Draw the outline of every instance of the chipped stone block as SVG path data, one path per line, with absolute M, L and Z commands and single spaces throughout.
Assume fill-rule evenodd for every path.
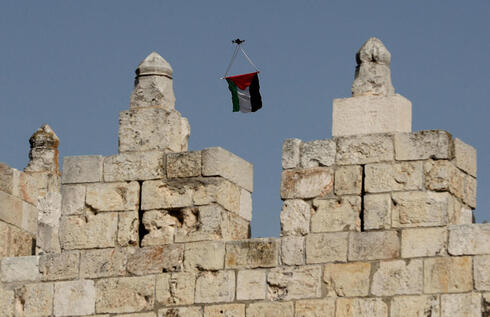
M 380 229 L 387 229 L 391 228 L 391 205 L 392 203 L 390 194 L 366 194 L 364 197 L 364 214 L 363 212 L 364 228 L 365 230 Z
M 24 286 L 17 290 L 17 294 L 18 298 L 24 304 L 21 306 L 17 306 L 18 314 L 24 316 L 49 316 L 52 314 L 53 304 L 54 289 L 53 284 L 49 283 L 43 283 L 41 284 L 29 284 Z
M 304 169 L 286 170 L 282 172 L 281 183 L 281 199 L 310 198 L 326 195 L 333 192 L 333 185 L 334 177 L 332 168 L 326 168 L 320 167 L 318 168 Z
M 467 293 L 465 294 L 459 294 L 441 295 L 441 317 L 468 316 L 482 316 L 481 314 L 482 310 L 481 305 L 481 294 L 475 293 Z
M 0 191 L 3 191 L 29 203 L 35 205 L 37 204 L 38 192 L 35 180 L 29 173 L 25 173 L 18 170 L 10 167 L 6 164 L 0 162 Z
M 241 240 L 250 238 L 250 222 L 242 218 L 231 213 L 225 212 L 223 215 L 223 223 L 221 227 L 222 233 L 222 239 L 227 241 L 232 240 Z
M 261 300 L 265 299 L 266 293 L 266 272 L 263 270 L 243 270 L 237 272 L 237 300 Z
M 440 312 L 439 308 L 440 304 L 439 297 L 436 295 L 421 295 L 417 296 L 396 296 L 392 298 L 391 305 L 391 317 L 421 316 L 439 316 Z
M 490 291 L 490 255 L 486 255 L 484 256 L 477 256 L 473 257 L 473 268 L 475 288 L 476 290 L 485 291 Z
M 451 159 L 453 155 L 452 138 L 451 134 L 445 131 L 439 130 L 427 130 L 411 133 L 403 133 L 395 134 L 394 138 L 395 148 L 395 156 L 396 160 L 422 160 L 431 158 L 436 159 Z
M 430 258 L 424 259 L 424 293 L 454 293 L 471 291 L 473 287 L 472 274 L 472 262 L 470 257 L 443 257 L 439 258 Z
M 225 268 L 246 268 L 269 267 L 275 267 L 278 263 L 278 259 L 279 241 L 276 239 L 262 239 L 254 239 L 241 241 L 227 242 L 226 245 Z
M 464 199 L 465 181 L 465 174 L 454 166 L 450 161 L 444 160 L 429 160 L 424 163 L 425 176 L 425 180 L 424 180 L 426 188 L 433 191 L 449 191 L 457 197 L 461 199 Z
M 196 280 L 195 301 L 197 303 L 206 303 L 229 302 L 233 301 L 235 297 L 235 271 L 218 271 L 214 272 L 210 271 L 200 272 Z
M 18 257 L 6 258 L 0 259 L 0 273 L 1 281 L 5 283 L 16 282 L 26 282 L 30 281 L 32 282 L 41 280 L 41 275 L 39 272 L 39 256 L 26 256 L 24 257 Z
M 382 299 L 376 298 L 342 298 L 337 300 L 336 317 L 388 317 L 388 306 Z
M 281 225 L 281 235 L 306 235 L 310 230 L 310 220 L 312 209 L 309 204 L 302 200 L 296 199 L 284 201 L 280 217 Z
M 91 156 L 65 156 L 63 159 L 62 184 L 83 183 L 87 183 L 98 182 L 102 181 L 103 161 L 103 157 L 98 155 Z
M 94 286 L 94 281 L 90 280 L 81 280 L 75 281 L 59 282 L 55 283 L 54 304 L 54 314 L 57 316 L 64 316 L 83 315 L 94 314 L 95 312 L 96 290 Z
M 293 302 L 259 302 L 255 303 L 252 303 L 247 306 L 246 311 L 246 317 L 269 317 L 273 316 L 290 317 L 294 317 L 294 307 Z
M 182 225 L 176 233 L 175 238 L 175 242 L 184 242 L 208 240 L 219 240 L 223 238 L 223 232 L 222 228 L 225 222 L 224 219 L 226 217 L 226 213 L 222 207 L 216 204 L 202 206 L 195 208 L 184 208 L 179 211 L 178 215 L 182 221 Z
M 118 245 L 123 247 L 130 246 L 138 246 L 139 238 L 139 225 L 138 214 L 137 210 L 132 212 L 124 212 L 118 213 L 118 224 L 117 241 Z
M 335 317 L 335 298 L 327 298 L 326 299 L 322 299 L 304 300 L 296 301 L 295 308 L 295 317 Z
M 85 206 L 85 201 L 86 189 L 85 185 L 63 185 L 61 188 L 62 202 L 61 209 L 62 215 L 79 215 L 83 213 Z
M 180 272 L 178 273 L 166 273 L 158 275 L 156 279 L 156 302 L 166 306 L 185 305 L 194 304 L 194 294 L 196 278 L 195 273 L 185 272 Z
M 6 290 L 0 287 L 0 311 L 7 317 L 13 317 L 14 315 L 14 291 Z
M 405 262 L 404 260 L 382 261 L 379 263 L 379 267 L 374 274 L 372 278 L 371 293 L 376 296 L 388 296 L 397 295 L 418 294 L 422 293 L 423 287 L 423 261 L 420 259 L 416 259 Z
M 158 313 L 158 317 L 202 317 L 202 310 L 200 306 L 194 307 L 179 307 L 164 309 L 159 310 Z
M 392 161 L 394 156 L 393 141 L 391 136 L 387 134 L 377 134 L 375 135 L 368 135 L 348 137 L 342 137 L 337 139 L 337 150 L 336 163 L 339 165 L 364 164 L 387 161 Z
M 240 189 L 240 208 L 238 214 L 241 217 L 246 220 L 251 221 L 252 217 L 252 198 L 251 193 L 244 189 Z
M 374 193 L 408 190 L 423 190 L 423 167 L 422 162 L 400 162 L 398 163 L 379 163 L 366 165 L 364 170 L 365 176 L 365 192 Z
M 202 150 L 202 176 L 221 176 L 227 179 L 250 192 L 253 192 L 253 165 L 232 153 L 220 147 L 213 147 Z
M 476 179 L 471 176 L 466 175 L 465 180 L 465 188 L 464 193 L 463 202 L 469 206 L 473 209 L 477 208 L 476 207 L 477 187 L 477 183 Z
M 477 152 L 475 148 L 465 143 L 458 138 L 454 138 L 454 159 L 456 166 L 470 175 L 476 178 L 477 176 Z
M 369 260 L 384 259 L 389 259 L 398 257 L 400 253 L 400 242 L 396 231 L 379 231 L 377 232 L 352 232 L 349 241 L 349 256 L 348 254 L 349 261 Z
M 139 248 L 135 249 L 135 252 L 128 256 L 127 271 L 132 274 L 137 275 L 143 275 L 155 273 L 179 271 L 181 270 L 183 263 L 184 245 L 171 244 L 169 245 Z
M 447 228 L 415 228 L 411 229 L 402 230 L 401 239 L 401 256 L 404 258 L 433 256 L 443 256 L 447 254 Z
M 80 255 L 78 251 L 71 251 L 67 252 L 58 254 L 47 254 L 40 256 L 39 263 L 39 270 L 42 276 L 41 278 L 43 281 L 60 280 L 67 280 L 74 279 L 78 278 L 79 274 L 79 259 Z
M 174 153 L 169 153 L 167 156 L 166 169 L 168 178 L 173 178 L 196 177 L 201 176 L 201 151 L 190 151 L 192 152 Z
M 155 281 L 155 276 L 146 276 L 142 277 L 129 277 L 102 279 L 96 281 L 95 287 L 97 296 L 95 305 L 97 313 L 116 313 L 135 312 L 153 309 L 154 305 Z
M 287 139 L 283 142 L 282 149 L 282 168 L 285 169 L 295 168 L 299 166 L 300 160 L 300 151 L 301 139 Z
M 186 271 L 199 270 L 218 270 L 223 269 L 224 265 L 225 253 L 225 246 L 224 242 L 214 241 L 203 241 L 190 243 L 185 244 L 184 257 L 184 268 Z
M 332 166 L 335 162 L 336 148 L 336 144 L 334 140 L 316 140 L 308 142 L 303 142 L 300 147 L 301 152 L 300 157 L 300 164 L 302 168 L 310 168 L 322 166 Z
M 160 245 L 173 243 L 176 231 L 180 223 L 178 216 L 175 212 L 164 210 L 149 210 L 144 213 L 142 220 L 144 226 L 148 233 L 143 237 L 141 245 L 144 246 Z
M 29 256 L 33 254 L 33 248 L 35 241 L 30 233 L 17 228 L 17 227 L 4 223 L 0 221 L 0 241 L 3 241 L 0 245 L 0 258 L 4 257 L 8 257 Z
M 87 185 L 86 200 L 86 204 L 95 211 L 114 211 L 137 210 L 139 205 L 139 183 L 134 181 L 129 183 L 125 182 L 115 183 L 100 183 Z
M 281 259 L 283 264 L 288 265 L 303 265 L 305 262 L 305 238 L 296 236 L 287 236 L 281 238 Z
M 448 211 L 448 224 L 450 225 L 473 224 L 473 214 L 472 210 L 467 206 L 463 204 L 457 199 L 453 197 L 452 204 Z
M 371 267 L 370 263 L 357 262 L 353 263 L 326 264 L 323 276 L 323 280 L 327 286 L 328 296 L 338 297 L 351 296 L 367 296 L 369 292 Z
M 145 152 L 133 152 L 123 153 L 106 157 L 103 164 L 104 168 L 104 182 L 110 182 L 130 181 L 139 180 L 147 180 L 164 178 L 165 174 L 164 163 L 164 153 L 160 151 L 149 151 Z
M 360 196 L 344 196 L 336 199 L 316 199 L 313 201 L 314 211 L 311 217 L 311 232 L 325 232 L 348 231 L 360 231 L 360 222 L 361 200 Z
M 193 196 L 197 185 L 191 184 L 175 183 L 158 180 L 153 181 L 145 181 L 142 186 L 141 208 L 144 210 L 156 209 L 177 208 L 188 207 L 193 205 Z
M 132 253 L 131 249 L 113 248 L 108 249 L 98 249 L 82 251 L 81 255 L 80 270 L 80 278 L 91 278 L 91 279 L 104 277 L 121 276 L 126 274 L 126 267 L 128 254 Z
M 38 209 L 32 205 L 23 201 L 18 198 L 8 194 L 0 190 L 0 205 L 3 208 L 0 208 L 0 220 L 15 226 L 19 228 L 28 232 L 33 235 L 36 235 L 37 231 L 38 217 Z
M 204 317 L 229 317 L 227 316 L 234 317 L 245 317 L 245 304 L 224 304 L 220 305 L 216 305 L 206 306 L 204 308 Z
M 449 193 L 421 192 L 399 192 L 391 194 L 393 203 L 392 208 L 392 224 L 393 228 L 408 227 L 441 226 L 447 224 L 448 215 L 448 211 L 451 206 L 451 198 Z
M 62 249 L 67 250 L 111 247 L 115 247 L 118 221 L 118 217 L 117 213 L 100 213 L 95 215 L 89 214 L 86 216 L 70 216 L 62 219 L 60 225 L 60 241 Z
M 348 236 L 349 232 L 340 232 L 336 233 L 329 233 L 311 234 L 306 237 L 306 263 L 310 264 L 314 263 L 339 262 L 343 262 L 347 261 Z
M 486 254 L 490 254 L 490 224 L 472 224 L 468 225 L 449 226 L 449 245 L 448 250 L 451 255 L 463 255 Z
M 351 194 L 356 195 L 360 195 L 361 193 L 363 171 L 361 166 L 357 165 L 350 165 L 346 166 L 338 166 L 335 171 L 335 195 L 346 195 Z

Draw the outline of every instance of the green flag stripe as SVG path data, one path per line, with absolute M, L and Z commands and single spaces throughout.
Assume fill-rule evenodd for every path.
M 234 112 L 238 112 L 240 109 L 239 100 L 237 92 L 237 87 L 235 83 L 229 79 L 227 79 L 228 85 L 229 85 L 228 87 L 232 95 L 233 111 Z

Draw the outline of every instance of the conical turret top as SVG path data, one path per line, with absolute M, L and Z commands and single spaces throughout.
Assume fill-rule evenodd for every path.
M 137 76 L 149 76 L 153 75 L 160 76 L 166 76 L 172 78 L 172 74 L 173 72 L 172 68 L 168 62 L 161 56 L 157 52 L 152 52 L 139 64 L 136 70 Z

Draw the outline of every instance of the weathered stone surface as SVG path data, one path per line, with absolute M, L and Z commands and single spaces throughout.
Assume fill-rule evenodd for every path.
M 400 242 L 396 231 L 381 231 L 377 232 L 352 232 L 349 241 L 349 256 L 348 254 L 349 261 L 384 259 L 389 259 L 398 257 L 400 253 Z
M 465 180 L 465 188 L 463 202 L 472 208 L 476 208 L 477 187 L 477 183 L 476 179 L 471 176 L 466 175 Z
M 147 151 L 145 152 L 133 152 L 123 153 L 106 157 L 103 164 L 104 170 L 104 181 L 109 182 L 158 179 L 165 177 L 164 160 L 164 153 L 160 151 Z
M 120 249 L 114 248 L 112 249 L 98 249 L 82 251 L 81 255 L 80 270 L 80 278 L 96 278 L 118 276 L 126 275 L 126 267 L 128 254 L 132 252 L 131 249 Z
M 360 231 L 360 222 L 361 200 L 360 196 L 344 196 L 336 199 L 316 199 L 313 201 L 314 211 L 311 217 L 311 232 L 324 232 L 347 231 Z
M 194 177 L 201 176 L 201 152 L 197 151 L 191 151 L 193 152 L 173 153 L 169 153 L 167 156 L 166 169 L 168 178 L 173 178 Z
M 364 299 L 360 298 L 342 298 L 337 300 L 336 317 L 388 317 L 388 307 L 386 303 L 381 299 L 375 298 L 368 298 Z
M 202 176 L 221 176 L 242 187 L 250 192 L 253 192 L 253 165 L 232 153 L 220 147 L 213 147 L 202 150 Z
M 309 204 L 302 200 L 296 199 L 291 200 L 286 200 L 283 205 L 280 217 L 281 223 L 281 235 L 306 235 L 310 230 L 310 220 L 312 209 Z
M 183 242 L 209 240 L 220 240 L 224 238 L 224 227 L 228 224 L 226 213 L 222 207 L 216 204 L 202 206 L 195 208 L 184 208 L 180 210 L 178 214 L 181 220 L 183 218 L 182 225 L 176 233 L 175 238 L 175 242 Z
M 332 126 L 332 137 L 380 133 L 399 132 L 411 132 L 412 114 L 412 105 L 410 101 L 399 94 L 391 96 L 359 96 L 351 98 L 337 99 L 333 99 Z
M 441 258 L 428 258 L 424 260 L 424 293 L 449 293 L 464 292 L 472 290 L 473 286 L 472 277 L 472 262 L 470 257 L 443 257 Z
M 241 217 L 246 220 L 251 221 L 252 217 L 252 198 L 251 193 L 244 189 L 240 189 L 240 208 L 238 214 Z
M 450 161 L 444 160 L 439 160 L 433 161 L 431 160 L 424 163 L 425 176 L 425 185 L 427 189 L 434 191 L 449 191 L 457 197 L 461 199 L 464 199 L 465 181 L 465 174 L 454 166 Z
M 304 266 L 302 267 L 291 267 L 275 268 L 270 271 L 267 277 L 268 297 L 271 300 L 285 300 L 309 298 L 321 297 L 321 266 Z
M 41 172 L 50 171 L 59 173 L 58 150 L 59 139 L 50 126 L 46 124 L 44 124 L 33 134 L 29 140 L 30 146 L 29 158 L 30 160 L 25 170 L 27 172 Z
M 158 275 L 156 279 L 156 302 L 168 306 L 194 304 L 194 294 L 196 278 L 195 273 L 185 272 L 180 272 L 178 273 L 166 273 Z
M 448 211 L 451 206 L 451 198 L 449 193 L 421 192 L 399 192 L 397 193 L 392 193 L 392 199 L 393 203 L 392 208 L 392 226 L 396 228 L 405 227 L 413 227 L 436 226 L 447 225 Z
M 215 272 L 207 271 L 199 273 L 196 283 L 195 298 L 195 303 L 206 303 L 229 302 L 233 301 L 235 297 L 235 271 L 219 271 Z
M 283 302 L 285 303 L 277 302 L 260 302 L 254 303 L 248 305 L 246 309 L 246 317 L 270 317 L 274 316 L 289 317 L 294 317 L 294 309 L 293 302 Z
M 102 180 L 103 162 L 103 157 L 98 155 L 91 156 L 64 156 L 63 161 L 62 184 L 79 183 L 84 183 L 99 182 Z
M 333 191 L 333 185 L 334 177 L 332 168 L 314 168 L 310 169 L 304 169 L 286 170 L 282 172 L 281 183 L 281 199 L 306 198 L 310 198 L 327 195 Z
M 378 296 L 386 296 L 412 294 L 418 294 L 422 293 L 423 285 L 423 261 L 420 259 L 415 259 L 407 262 L 403 260 L 385 261 L 380 262 L 379 267 L 374 274 L 372 278 L 371 291 L 372 294 Z
M 477 256 L 473 257 L 473 265 L 474 279 L 475 289 L 482 291 L 490 291 L 490 255 L 486 255 L 484 256 Z
M 490 254 L 490 224 L 471 224 L 471 225 L 449 226 L 449 245 L 448 250 L 451 255 L 462 255 L 485 254 Z
M 348 232 L 340 232 L 338 233 L 329 233 L 311 234 L 306 237 L 306 263 L 310 264 L 315 263 L 333 262 L 336 261 L 345 262 L 347 259 L 348 237 Z
M 295 309 L 295 317 L 335 317 L 335 298 L 325 298 L 327 299 L 311 300 L 301 300 L 296 302 Z
M 225 246 L 224 242 L 212 241 L 203 241 L 190 243 L 185 244 L 185 256 L 184 267 L 186 271 L 199 270 L 218 270 L 223 269 L 224 265 L 225 253 Z
M 440 316 L 440 311 L 439 307 L 440 305 L 438 296 L 424 295 L 418 296 L 397 296 L 393 297 L 391 304 L 391 317 L 419 316 L 436 317 Z
M 449 317 L 460 316 L 464 317 L 477 316 L 481 316 L 482 309 L 481 308 L 481 295 L 477 293 L 468 293 L 466 294 L 461 294 L 441 295 L 441 317 Z
M 0 220 L 13 225 L 28 232 L 33 235 L 36 235 L 37 231 L 38 217 L 38 209 L 32 205 L 23 201 L 18 198 L 8 194 L 0 190 L 0 206 L 3 206 L 0 209 Z
M 72 251 L 59 254 L 47 254 L 40 256 L 39 261 L 39 271 L 42 276 L 42 280 L 65 280 L 74 279 L 78 278 L 79 274 L 79 261 L 80 255 L 78 251 Z
M 422 162 L 403 162 L 399 163 L 384 163 L 370 164 L 366 165 L 364 170 L 365 176 L 365 192 L 374 193 L 407 190 L 421 190 L 423 187 L 423 169 Z
M 287 236 L 281 238 L 281 259 L 283 264 L 288 265 L 303 265 L 305 262 L 305 238 L 296 236 Z
M 265 299 L 266 293 L 266 272 L 263 270 L 243 270 L 237 272 L 237 300 L 261 300 Z
M 15 282 L 40 281 L 41 277 L 39 270 L 39 256 L 27 256 L 23 257 L 18 257 L 6 258 L 0 259 L 0 273 L 1 281 L 6 283 Z
M 141 244 L 143 246 L 147 246 L 168 244 L 173 243 L 175 234 L 178 229 L 180 222 L 177 216 L 166 210 L 148 210 L 143 215 L 142 221 L 145 228 L 148 232 L 144 237 Z
M 325 264 L 323 279 L 327 286 L 328 296 L 335 296 L 333 297 L 342 296 L 367 296 L 369 292 L 371 267 L 370 263 L 357 262 L 353 263 Z
M 364 197 L 364 214 L 363 212 L 364 228 L 365 230 L 378 229 L 387 229 L 391 228 L 391 205 L 392 203 L 390 194 L 366 194 Z
M 222 214 L 223 216 L 223 224 L 221 225 L 222 229 L 222 240 L 237 240 L 250 239 L 250 222 L 242 218 L 231 213 L 226 212 Z
M 53 284 L 49 283 L 44 283 L 42 284 L 29 284 L 24 286 L 17 290 L 18 301 L 24 304 L 22 305 L 17 305 L 17 313 L 21 316 L 50 316 L 52 313 L 53 303 L 54 289 Z
M 153 309 L 154 304 L 155 282 L 155 276 L 146 276 L 144 277 L 128 277 L 104 279 L 98 280 L 96 283 L 97 296 L 96 301 L 96 309 L 97 313 L 114 313 L 135 312 Z
M 5 316 L 8 317 L 13 317 L 14 315 L 14 292 L 9 290 L 4 290 L 4 289 L 0 287 L 0 309 Z
M 418 257 L 435 256 L 443 256 L 447 254 L 447 228 L 416 228 L 410 229 L 402 230 L 401 241 L 401 256 L 404 258 Z
M 316 140 L 308 142 L 303 142 L 300 146 L 300 166 L 303 168 L 310 168 L 322 166 L 330 166 L 335 163 L 336 149 L 336 145 L 335 141 L 327 139 L 328 140 Z
M 246 268 L 269 267 L 275 267 L 278 263 L 279 240 L 275 239 L 258 239 L 230 242 L 226 243 L 225 268 Z
M 117 241 L 118 245 L 123 247 L 130 246 L 138 246 L 139 238 L 139 228 L 138 211 L 134 211 L 130 212 L 124 212 L 118 213 L 118 224 Z
M 29 256 L 33 254 L 33 246 L 34 242 L 33 237 L 31 234 L 19 229 L 16 227 L 5 223 L 0 221 L 0 241 L 3 241 L 0 245 L 0 258 L 7 257 Z
M 450 200 L 453 202 L 449 209 L 448 214 L 448 224 L 450 225 L 473 224 L 473 213 L 471 209 L 467 206 L 462 204 L 458 199 L 454 198 Z
M 63 215 L 77 215 L 82 214 L 85 207 L 86 185 L 64 185 L 61 187 L 62 203 L 61 210 Z
M 393 141 L 391 136 L 387 134 L 378 134 L 372 135 L 346 137 L 341 137 L 337 139 L 337 150 L 336 163 L 340 165 L 361 164 L 366 164 L 387 161 L 392 161 L 394 156 Z
M 14 168 L 12 168 L 6 164 L 0 162 L 0 190 L 12 195 L 33 205 L 37 204 L 38 190 L 36 184 L 36 179 L 32 177 L 30 173 L 24 173 Z
M 483 293 L 482 295 L 483 299 L 483 303 L 482 308 L 483 317 L 487 317 L 490 313 L 490 293 Z
M 299 166 L 300 160 L 300 151 L 301 139 L 287 139 L 283 142 L 282 149 L 282 168 L 285 169 L 295 168 Z
M 465 143 L 458 138 L 454 138 L 454 159 L 456 166 L 470 175 L 477 178 L 477 153 L 476 149 L 472 146 Z
M 362 184 L 363 171 L 361 166 L 355 165 L 350 166 L 340 166 L 336 168 L 335 173 L 335 195 L 345 195 L 352 194 L 357 195 L 361 194 Z
M 179 271 L 181 270 L 183 263 L 184 246 L 181 244 L 171 244 L 169 245 L 140 248 L 135 249 L 134 253 L 128 256 L 127 271 L 132 274 L 139 275 L 143 275 L 155 273 Z
M 134 181 L 129 183 L 124 182 L 116 183 L 100 183 L 87 185 L 86 200 L 86 204 L 95 211 L 114 211 L 137 210 L 139 205 L 139 183 Z
M 169 182 L 162 180 L 156 180 L 154 181 L 145 181 L 142 186 L 141 208 L 144 210 L 155 209 L 178 208 L 193 206 L 193 199 L 195 192 L 205 185 L 199 182 L 191 182 L 187 183 L 181 182 Z
M 223 304 L 221 305 L 217 305 L 205 306 L 204 309 L 204 317 L 245 317 L 245 304 Z
M 89 315 L 95 313 L 96 290 L 94 286 L 94 281 L 90 280 L 81 280 L 75 281 L 59 282 L 55 283 L 54 302 L 54 314 L 57 316 Z
M 201 307 L 178 307 L 174 308 L 162 309 L 158 311 L 158 317 L 202 317 L 202 311 Z
M 431 158 L 436 159 L 451 159 L 453 155 L 452 136 L 448 132 L 440 130 L 426 130 L 412 133 L 403 133 L 395 134 L 394 138 L 395 150 L 395 156 L 396 160 L 422 160 Z
M 116 317 L 155 317 L 157 316 L 155 312 L 149 312 L 145 313 L 135 313 L 119 315 L 113 315 Z M 106 316 L 108 317 L 108 315 L 103 315 L 105 316 L 99 315 L 94 317 L 98 317 L 97 316 L 106 317 Z
M 115 245 L 118 221 L 118 217 L 117 213 L 100 213 L 95 215 L 90 213 L 86 216 L 71 216 L 63 218 L 60 224 L 60 240 L 62 249 L 67 250 L 112 247 L 116 246 Z

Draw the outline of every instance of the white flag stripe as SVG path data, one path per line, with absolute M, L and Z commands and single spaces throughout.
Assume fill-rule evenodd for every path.
M 250 97 L 249 87 L 245 88 L 247 89 L 241 90 L 238 86 L 237 88 L 237 94 L 239 99 L 240 111 L 241 112 L 245 113 L 247 112 L 251 112 L 252 108 L 251 104 Z

